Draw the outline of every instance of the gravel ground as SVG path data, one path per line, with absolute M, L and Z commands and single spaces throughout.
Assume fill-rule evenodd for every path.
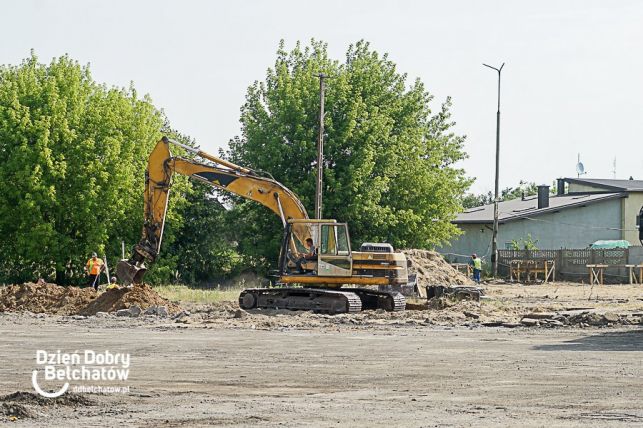
M 0 395 L 15 394 L 0 399 L 0 423 L 22 426 L 293 426 L 643 426 L 643 329 L 639 326 L 621 326 L 609 328 L 489 328 L 473 324 L 468 327 L 387 318 L 385 314 L 371 314 L 375 321 L 381 316 L 385 322 L 362 322 L 357 318 L 313 316 L 314 324 L 307 324 L 311 315 L 293 317 L 278 312 L 270 314 L 237 314 L 232 310 L 191 308 L 195 313 L 177 319 L 151 317 L 131 318 L 110 316 L 75 319 L 61 316 L 0 313 Z M 122 384 L 131 387 L 127 394 L 83 394 L 58 403 L 34 398 L 31 375 L 36 366 L 35 354 L 37 349 L 71 351 L 89 349 L 131 354 L 130 378 Z M 43 387 L 60 388 L 45 381 Z M 11 414 L 23 415 L 11 422 Z M 94 381 L 76 383 L 102 385 Z

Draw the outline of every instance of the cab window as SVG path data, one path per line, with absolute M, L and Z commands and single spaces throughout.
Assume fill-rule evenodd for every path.
M 321 254 L 330 255 L 337 255 L 336 240 L 336 231 L 334 226 L 330 225 L 321 225 Z

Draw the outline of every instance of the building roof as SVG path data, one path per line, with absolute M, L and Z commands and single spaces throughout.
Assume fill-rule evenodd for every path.
M 569 183 L 581 184 L 603 188 L 608 191 L 643 191 L 643 180 L 628 180 L 606 179 L 592 179 L 570 178 L 565 178 L 564 180 Z
M 626 197 L 628 193 L 621 192 L 617 193 L 597 193 L 575 194 L 567 194 L 560 196 L 549 196 L 549 207 L 538 209 L 538 196 L 534 196 L 526 197 L 524 200 L 520 198 L 499 202 L 499 222 L 501 223 L 558 211 L 569 208 L 587 205 L 607 200 Z M 459 224 L 481 224 L 493 222 L 494 204 L 489 204 L 482 206 L 468 209 L 458 215 L 456 219 L 452 223 Z

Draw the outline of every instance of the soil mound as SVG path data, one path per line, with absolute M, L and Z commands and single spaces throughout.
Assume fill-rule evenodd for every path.
M 38 410 L 41 407 L 56 406 L 67 406 L 75 408 L 96 405 L 95 401 L 83 395 L 69 392 L 59 397 L 53 398 L 46 398 L 31 392 L 17 391 L 0 397 L 0 416 L 6 416 L 13 420 L 21 419 L 36 418 L 40 416 Z
M 83 308 L 89 304 L 97 295 L 96 291 L 92 288 L 65 287 L 54 284 L 44 283 L 39 284 L 31 283 L 0 287 L 0 311 L 4 312 L 19 311 L 29 311 L 35 313 L 44 313 L 62 315 L 71 315 L 76 314 Z
M 47 405 L 80 406 L 90 406 L 96 404 L 95 401 L 83 395 L 70 392 L 66 393 L 59 397 L 51 398 L 46 398 L 31 392 L 17 391 L 16 392 L 0 397 L 0 402 L 5 403 L 20 403 L 30 405 L 34 405 L 43 406 Z
M 0 416 L 6 416 L 14 419 L 12 420 L 21 419 L 32 418 L 36 417 L 35 413 L 28 409 L 27 407 L 20 404 L 10 403 L 6 403 L 2 402 L 4 403 L 0 403 Z
M 411 264 L 410 273 L 417 273 L 417 281 L 418 287 L 423 289 L 429 285 L 443 285 L 447 286 L 460 285 L 472 285 L 475 283 L 469 278 L 449 265 L 439 253 L 433 251 L 413 249 L 403 251 Z
M 0 287 L 0 312 L 28 311 L 35 313 L 44 313 L 58 315 L 94 315 L 98 312 L 112 312 L 122 309 L 126 309 L 135 305 L 144 310 L 152 306 L 165 306 L 171 315 L 182 311 L 179 306 L 163 298 L 148 285 L 137 285 L 131 288 L 112 289 L 99 294 L 92 288 L 65 287 L 46 283 L 41 284 L 27 283 L 23 284 Z
M 163 298 L 147 284 L 136 285 L 131 288 L 124 288 L 107 290 L 77 313 L 81 315 L 94 315 L 98 312 L 114 312 L 123 309 L 127 309 L 133 306 L 137 306 L 144 310 L 152 306 L 165 306 L 170 314 L 174 314 L 180 312 L 181 308 L 177 305 Z

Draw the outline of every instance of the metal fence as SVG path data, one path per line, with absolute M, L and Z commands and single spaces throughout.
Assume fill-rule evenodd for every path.
M 590 264 L 603 264 L 615 267 L 605 274 L 618 280 L 618 278 L 627 278 L 628 274 L 624 267 L 629 261 L 629 249 L 560 249 L 558 250 L 499 250 L 499 271 L 501 275 L 509 276 L 509 266 L 511 261 L 516 260 L 526 261 L 531 260 L 537 261 L 550 260 L 555 262 L 557 279 L 562 279 L 577 280 L 581 277 L 588 277 L 588 270 L 586 265 Z

